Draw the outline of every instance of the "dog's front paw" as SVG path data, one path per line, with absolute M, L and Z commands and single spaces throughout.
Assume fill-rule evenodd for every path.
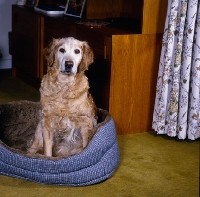
M 27 151 L 27 154 L 30 155 L 36 154 L 37 150 L 38 149 L 33 148 L 29 148 Z

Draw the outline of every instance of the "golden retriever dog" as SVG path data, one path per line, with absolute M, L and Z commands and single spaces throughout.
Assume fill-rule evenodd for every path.
M 87 42 L 77 40 L 69 36 L 68 38 L 54 39 L 44 51 L 44 55 L 48 64 L 47 74 L 43 77 L 40 88 L 41 100 L 40 99 L 41 107 L 41 119 L 37 127 L 32 144 L 28 150 L 28 153 L 33 154 L 43 149 L 44 155 L 49 157 L 54 156 L 68 156 L 76 154 L 82 151 L 87 145 L 93 133 L 93 127 L 97 124 L 96 113 L 96 107 L 92 97 L 89 91 L 89 85 L 87 77 L 85 75 L 85 71 L 93 61 L 93 53 Z

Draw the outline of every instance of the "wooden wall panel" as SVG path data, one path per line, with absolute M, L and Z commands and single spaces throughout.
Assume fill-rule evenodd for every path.
M 102 1 L 87 0 L 86 5 L 86 19 L 104 19 L 110 17 L 120 17 L 120 14 L 122 10 L 122 0 L 100 0 Z
M 113 117 L 115 121 L 117 129 L 117 134 L 129 134 L 150 131 L 152 122 L 152 118 L 154 105 L 156 84 L 161 47 L 162 34 L 152 35 L 135 35 L 117 36 L 113 36 L 112 41 L 112 63 L 111 72 L 110 95 L 110 102 L 109 111 Z
M 142 33 L 144 34 L 159 33 L 163 33 L 165 21 L 167 8 L 168 2 L 168 0 L 144 0 L 143 9 Z
M 128 17 L 137 19 L 141 21 L 142 21 L 143 7 L 143 0 L 123 0 L 122 9 L 121 16 L 124 17 Z

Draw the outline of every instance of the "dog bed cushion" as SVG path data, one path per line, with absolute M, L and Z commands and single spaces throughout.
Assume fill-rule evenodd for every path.
M 114 121 L 110 114 L 106 110 L 99 109 L 97 114 L 98 118 L 98 123 L 95 129 L 95 133 L 92 139 L 86 148 L 81 153 L 65 158 L 58 158 L 56 157 L 48 158 L 43 155 L 37 154 L 31 156 L 26 154 L 27 144 L 33 136 L 35 130 L 38 122 L 38 118 L 39 102 L 23 101 L 17 101 L 0 105 L 0 174 L 23 179 L 43 184 L 66 185 L 71 186 L 83 186 L 98 183 L 110 177 L 119 165 L 120 157 L 116 135 L 116 131 Z

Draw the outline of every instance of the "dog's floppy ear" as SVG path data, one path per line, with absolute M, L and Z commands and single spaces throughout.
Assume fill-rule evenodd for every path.
M 83 56 L 78 69 L 78 72 L 84 71 L 88 69 L 89 65 L 93 63 L 94 61 L 94 55 L 92 50 L 88 44 L 88 43 L 84 41 L 82 46 L 83 52 Z
M 55 39 L 53 38 L 51 43 L 45 48 L 43 52 L 44 52 L 44 56 L 47 61 L 49 67 L 51 67 L 53 64 L 55 60 L 55 56 L 56 50 L 58 46 L 60 39 Z

